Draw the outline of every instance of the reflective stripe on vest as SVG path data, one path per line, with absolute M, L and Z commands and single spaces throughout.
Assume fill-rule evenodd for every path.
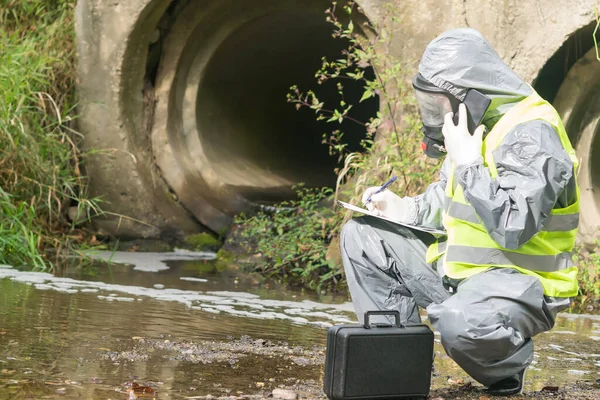
M 575 203 L 564 208 L 553 209 L 543 225 L 543 229 L 517 250 L 502 248 L 490 235 L 473 207 L 467 201 L 461 185 L 456 181 L 453 167 L 448 175 L 443 221 L 448 234 L 447 242 L 434 244 L 428 251 L 427 258 L 429 263 L 443 254 L 444 271 L 450 278 L 463 279 L 492 267 L 503 267 L 514 268 L 523 273 L 538 277 L 543 286 L 546 296 L 571 297 L 576 295 L 578 290 L 577 271 L 573 265 L 571 252 L 575 243 L 579 217 L 579 189 Z M 578 161 L 558 114 L 548 103 L 534 93 L 516 105 L 501 118 L 484 140 L 482 150 L 485 167 L 489 169 L 491 178 L 495 180 L 498 176 L 493 153 L 513 127 L 521 123 L 534 120 L 543 120 L 551 124 L 555 129 L 565 150 L 569 155 L 577 172 Z
M 469 246 L 459 246 L 453 245 L 448 248 L 446 255 L 446 262 L 456 262 L 476 265 L 480 266 L 484 265 L 493 266 L 515 266 L 528 269 L 534 271 L 551 272 L 564 270 L 573 266 L 572 257 L 572 253 L 568 252 L 561 253 L 555 256 L 547 255 L 531 255 L 518 253 L 505 250 L 488 248 L 480 248 Z
M 546 219 L 542 231 L 548 232 L 553 231 L 557 232 L 564 231 L 569 231 L 578 228 L 579 218 L 579 213 L 562 215 L 552 214 Z M 445 209 L 448 216 L 462 220 L 475 224 L 482 224 L 473 207 L 470 205 L 452 201 L 453 200 L 447 197 L 445 199 Z

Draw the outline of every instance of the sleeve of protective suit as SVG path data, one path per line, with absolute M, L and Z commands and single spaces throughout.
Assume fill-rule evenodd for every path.
M 417 215 L 416 224 L 418 225 L 441 230 L 444 229 L 442 222 L 442 215 L 444 204 L 446 184 L 450 162 L 448 156 L 444 161 L 440 170 L 440 180 L 429 185 L 423 194 L 413 197 L 417 206 Z
M 523 245 L 543 228 L 548 216 L 558 199 L 573 176 L 573 164 L 563 147 L 557 134 L 553 127 L 545 121 L 536 120 L 519 124 L 510 131 L 499 146 L 492 152 L 499 176 L 495 179 L 491 178 L 489 170 L 478 162 L 455 171 L 455 177 L 464 190 L 465 196 L 492 237 L 500 246 L 510 249 L 517 249 Z

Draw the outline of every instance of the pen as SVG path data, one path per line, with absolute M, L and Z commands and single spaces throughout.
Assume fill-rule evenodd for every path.
M 392 178 L 383 185 L 374 193 L 368 198 L 365 204 L 366 204 L 372 201 L 371 200 L 372 196 L 381 192 L 384 190 L 396 180 L 397 178 L 398 177 L 394 176 Z

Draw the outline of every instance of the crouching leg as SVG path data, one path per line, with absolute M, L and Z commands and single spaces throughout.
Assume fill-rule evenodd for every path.
M 434 241 L 431 236 L 414 232 L 407 228 L 376 218 L 365 216 L 347 222 L 341 232 L 341 251 L 346 277 L 358 319 L 362 324 L 364 312 L 374 310 L 396 310 L 400 312 L 401 322 L 419 323 L 418 306 L 426 307 L 433 302 L 441 302 L 450 297 L 441 282 L 441 278 L 431 266 L 424 261 L 428 243 Z
M 441 304 L 431 304 L 427 310 L 432 325 L 440 332 L 442 343 L 448 355 L 453 359 L 473 378 L 484 385 L 489 386 L 514 376 L 519 376 L 529 365 L 533 358 L 533 343 L 530 339 L 537 334 L 551 329 L 554 324 L 556 313 L 569 306 L 569 299 L 552 299 L 544 296 L 543 287 L 537 278 L 523 274 L 511 269 L 494 269 L 473 276 L 463 281 L 459 286 L 456 294 Z

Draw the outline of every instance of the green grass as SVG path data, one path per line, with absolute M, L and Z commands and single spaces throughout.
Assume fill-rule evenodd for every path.
M 66 217 L 66 209 L 74 204 L 86 209 L 96 207 L 95 201 L 86 198 L 86 182 L 79 169 L 82 156 L 77 147 L 81 136 L 72 129 L 75 103 L 74 91 L 76 71 L 73 24 L 75 0 L 0 0 L 0 105 L 0 263 L 44 269 L 50 268 L 60 255 L 73 249 L 77 236 Z M 56 259 L 52 260 L 45 250 L 53 248 Z

